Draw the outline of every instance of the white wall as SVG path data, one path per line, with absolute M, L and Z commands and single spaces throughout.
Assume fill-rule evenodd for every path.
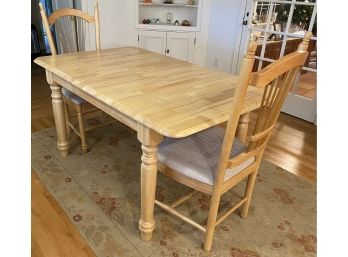
M 229 73 L 231 69 L 233 57 L 238 51 L 236 47 L 236 39 L 238 28 L 241 24 L 240 17 L 241 6 L 244 0 L 219 0 L 217 1 L 212 1 L 210 13 L 210 19 L 208 39 L 206 54 L 206 61 L 205 63 L 207 67 L 217 69 Z
M 138 46 L 138 32 L 135 28 L 135 0 L 103 0 L 99 2 L 99 6 L 101 30 L 101 44 L 102 48 L 109 48 L 116 47 L 123 45 Z M 205 62 L 205 55 L 207 46 L 209 25 L 209 17 L 210 7 L 212 0 L 203 0 L 202 20 L 201 31 L 196 33 L 197 40 L 195 50 L 195 63 L 204 66 Z M 92 50 L 95 48 L 94 27 L 90 25 L 89 32 L 89 36 L 86 40 L 86 50 Z M 81 0 L 82 4 L 82 9 L 92 15 L 94 11 L 94 5 L 95 1 L 87 0 Z
M 201 23 L 201 30 L 198 32 L 196 32 L 196 41 L 194 59 L 194 63 L 203 66 L 205 65 L 206 53 L 208 38 L 210 14 L 211 2 L 216 0 L 202 0 L 203 4 Z M 138 46 L 138 31 L 135 29 L 136 1 L 132 0 L 119 0 L 116 2 L 126 2 L 124 13 L 127 13 L 126 18 L 122 25 L 122 29 L 125 29 L 127 34 L 127 39 L 125 43 L 123 43 L 127 45 Z
M 131 28 L 131 24 L 129 24 L 129 17 L 132 10 L 131 6 L 133 1 L 125 0 L 103 0 L 99 2 L 100 13 L 101 35 L 101 44 L 102 48 L 109 48 L 116 47 L 120 45 L 128 45 L 128 35 Z
M 206 52 L 208 40 L 209 27 L 210 21 L 210 12 L 211 6 L 213 1 L 217 1 L 215 0 L 202 0 L 203 7 L 202 11 L 201 22 L 201 28 L 200 32 L 196 32 L 196 41 L 194 59 L 194 63 L 201 66 L 205 66 L 206 58 Z
M 203 66 L 205 66 L 230 73 L 233 58 L 236 48 L 236 37 L 238 26 L 241 26 L 240 15 L 241 5 L 246 0 L 203 0 L 203 4 L 201 24 L 201 31 L 196 33 L 196 42 L 194 59 L 194 63 Z M 108 48 L 117 47 L 121 45 L 127 45 L 138 46 L 137 39 L 138 33 L 135 27 L 135 0 L 100 0 L 99 4 L 101 31 L 101 44 L 102 48 Z M 82 6 L 82 10 L 87 11 L 90 15 L 94 15 L 94 0 L 81 0 Z M 94 27 L 91 25 L 89 34 L 91 38 L 87 38 L 87 43 L 86 50 L 90 50 L 95 49 Z
M 127 2 L 127 20 L 126 24 L 127 28 L 127 44 L 133 46 L 138 46 L 138 32 L 135 28 L 135 22 L 136 8 L 135 4 L 136 4 L 134 0 L 126 0 Z
M 103 1 L 98 1 L 99 5 L 100 22 L 101 46 L 103 48 L 109 48 L 118 47 L 124 45 L 134 45 L 134 40 L 137 40 L 137 36 L 134 36 L 133 28 L 134 6 L 133 0 L 101 0 Z M 89 36 L 86 40 L 86 49 L 91 50 L 95 49 L 94 26 L 90 26 Z M 82 10 L 87 12 L 91 15 L 94 15 L 94 7 L 95 1 L 87 0 L 81 0 L 82 4 Z

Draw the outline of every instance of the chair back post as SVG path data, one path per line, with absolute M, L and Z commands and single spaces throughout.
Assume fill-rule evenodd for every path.
M 308 44 L 312 34 L 311 32 L 307 32 L 302 42 L 299 46 L 297 51 L 282 58 L 274 62 L 262 70 L 258 72 L 253 73 L 251 77 L 250 84 L 257 87 L 264 88 L 264 92 L 254 130 L 252 134 L 249 138 L 248 148 L 247 152 L 254 152 L 256 156 L 261 156 L 264 149 L 265 148 L 271 134 L 272 130 L 275 125 L 284 102 L 296 78 L 305 62 L 308 55 L 307 48 L 308 48 Z
M 94 15 L 95 21 L 95 31 L 96 45 L 96 49 L 98 52 L 101 48 L 100 43 L 100 26 L 99 13 L 98 0 L 95 3 Z
M 308 30 L 305 34 L 303 41 L 300 43 L 297 49 L 297 51 L 307 51 L 311 37 L 312 37 L 312 32 L 308 32 Z
M 57 51 L 55 45 L 51 31 L 47 16 L 43 6 L 41 2 L 39 4 L 40 9 L 40 13 L 42 18 L 43 25 L 47 35 L 52 56 L 53 55 L 57 55 Z
M 223 143 L 217 168 L 212 190 L 211 202 L 209 210 L 205 239 L 204 248 L 205 251 L 210 251 L 212 242 L 212 239 L 216 222 L 219 204 L 221 196 L 223 182 L 233 142 L 238 123 L 239 118 L 244 101 L 246 95 L 250 77 L 253 67 L 255 59 L 255 53 L 257 45 L 255 41 L 252 40 L 248 42 L 247 52 L 243 59 L 239 78 L 234 95 L 231 113 L 228 121 Z
M 230 154 L 232 148 L 233 142 L 237 128 L 240 115 L 247 91 L 250 77 L 253 67 L 255 59 L 255 53 L 257 46 L 256 41 L 250 40 L 248 44 L 247 51 L 244 57 L 241 65 L 241 69 L 238 82 L 236 88 L 234 95 L 231 113 L 228 121 L 226 130 L 220 155 L 220 159 L 218 165 L 215 179 L 213 193 L 216 188 L 220 188 L 224 180 L 225 172 L 228 160 L 229 160 Z

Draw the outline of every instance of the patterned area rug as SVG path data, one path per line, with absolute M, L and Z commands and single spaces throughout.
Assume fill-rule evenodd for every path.
M 56 148 L 56 133 L 54 129 L 48 129 L 32 134 L 32 166 L 42 181 L 64 210 L 98 257 L 128 256 L 132 257 L 143 256 L 168 256 L 173 257 L 192 256 L 257 257 L 316 256 L 316 187 L 268 162 L 263 161 L 258 176 L 248 218 L 242 220 L 238 210 L 229 217 L 216 228 L 212 250 L 210 253 L 202 251 L 203 232 L 187 224 L 156 207 L 155 211 L 156 227 L 152 242 L 144 242 L 139 238 L 138 223 L 140 215 L 140 166 L 141 148 L 134 132 L 120 124 L 97 129 L 87 135 L 91 151 L 86 154 L 81 154 L 80 143 L 77 137 L 72 136 L 70 143 L 71 154 L 65 158 L 61 158 Z M 168 203 L 191 190 L 159 174 L 156 193 L 157 199 Z M 202 222 L 206 221 L 209 204 L 209 196 L 202 194 L 198 194 L 180 207 L 179 211 L 192 217 L 197 221 Z M 221 209 L 231 206 L 243 193 L 244 183 L 241 184 L 224 195 L 222 200 Z

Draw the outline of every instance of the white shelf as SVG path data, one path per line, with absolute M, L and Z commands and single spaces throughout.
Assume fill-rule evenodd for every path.
M 181 7 L 194 8 L 198 8 L 198 6 L 197 5 L 193 5 L 179 4 L 174 3 L 172 4 L 156 3 L 139 3 L 139 6 L 151 6 L 168 7 Z
M 155 24 L 137 24 L 136 27 L 137 29 L 152 30 L 171 31 L 190 31 L 192 32 L 199 31 L 199 28 L 194 26 L 175 26 L 171 25 Z
M 133 0 L 136 1 L 135 29 L 143 30 L 180 31 L 189 32 L 200 31 L 201 17 L 203 0 L 198 0 L 194 1 L 194 5 L 187 5 L 187 0 L 176 0 L 171 4 L 166 4 L 161 0 L 153 0 L 152 3 L 146 3 L 142 0 Z M 151 21 L 154 19 L 160 19 L 160 24 L 151 23 L 149 24 L 144 24 L 142 23 L 144 19 L 150 19 Z M 184 20 L 188 20 L 192 26 L 182 26 L 181 24 Z M 168 12 L 171 14 L 171 24 L 166 24 Z M 178 19 L 180 25 L 175 27 L 173 23 Z

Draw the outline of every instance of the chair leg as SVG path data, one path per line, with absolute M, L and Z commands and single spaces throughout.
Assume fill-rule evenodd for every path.
M 69 117 L 69 109 L 68 104 L 64 98 L 64 102 L 65 104 L 64 103 L 65 118 L 66 124 L 67 138 L 70 138 L 71 130 L 69 123 L 70 122 Z
M 87 143 L 86 140 L 85 132 L 84 128 L 84 124 L 82 116 L 82 105 L 80 104 L 81 105 L 76 105 L 76 109 L 77 113 L 79 126 L 81 142 L 82 144 L 82 149 L 83 153 L 86 153 L 88 149 Z
M 251 198 L 255 182 L 257 175 L 257 169 L 255 172 L 251 173 L 248 177 L 247 183 L 245 191 L 244 197 L 247 197 L 247 200 L 243 205 L 241 212 L 241 216 L 242 218 L 246 218 L 248 214 L 249 206 L 250 206 Z
M 210 205 L 209 211 L 207 224 L 204 242 L 203 249 L 205 251 L 209 251 L 211 250 L 213 238 L 215 230 L 216 222 L 218 211 L 220 201 L 220 197 L 222 197 L 218 194 L 215 195 L 213 194 Z

